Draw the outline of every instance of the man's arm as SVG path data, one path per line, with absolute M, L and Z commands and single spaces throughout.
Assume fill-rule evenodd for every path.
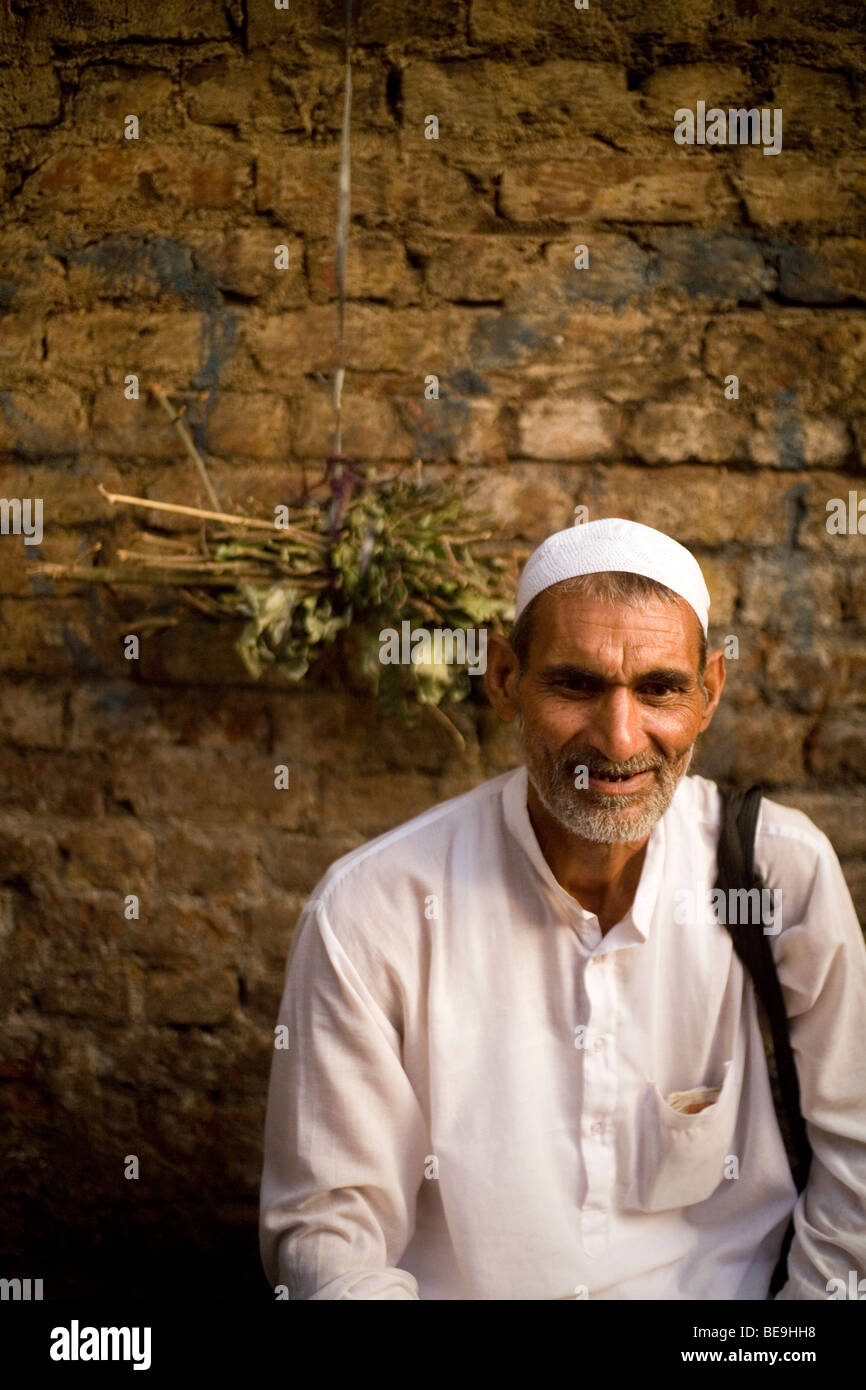
M 776 1297 L 779 1301 L 828 1299 L 828 1280 L 839 1279 L 849 1284 L 849 1272 L 854 1270 L 858 1281 L 866 1276 L 866 947 L 841 867 L 829 841 L 822 834 L 814 878 L 802 918 L 772 942 L 786 1004 L 801 1090 L 801 1105 L 813 1151 L 809 1179 L 794 1211 L 795 1233 L 788 1259 L 788 1279 Z
M 286 1284 L 290 1299 L 419 1299 L 416 1279 L 395 1266 L 414 1232 L 416 1194 L 422 1177 L 427 1126 L 401 1061 L 400 1036 L 340 945 L 320 901 L 304 910 L 288 964 L 278 1024 L 288 1028 L 288 1048 L 275 1048 L 270 1079 L 260 1200 L 260 1246 L 264 1268 L 272 1285 Z

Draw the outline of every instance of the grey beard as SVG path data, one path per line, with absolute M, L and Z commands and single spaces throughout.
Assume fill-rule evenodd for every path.
M 617 796 L 606 796 L 574 787 L 574 768 L 580 761 L 575 755 L 564 762 L 553 761 L 542 743 L 526 731 L 521 717 L 520 729 L 528 776 L 546 810 L 571 833 L 592 843 L 607 844 L 639 841 L 647 836 L 669 807 L 677 786 L 689 767 L 695 746 L 694 742 L 679 758 L 672 760 L 658 758 L 651 763 L 656 775 L 655 784 L 648 790 Z M 640 804 L 641 809 L 638 815 L 630 814 L 631 807 Z M 627 764 L 616 769 L 622 772 L 629 770 Z

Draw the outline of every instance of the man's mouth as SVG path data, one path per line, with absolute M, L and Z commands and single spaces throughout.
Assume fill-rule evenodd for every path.
M 589 786 L 600 793 L 615 795 L 624 795 L 628 793 L 641 790 L 648 785 L 654 774 L 653 768 L 632 774 L 598 774 L 588 773 L 588 780 Z

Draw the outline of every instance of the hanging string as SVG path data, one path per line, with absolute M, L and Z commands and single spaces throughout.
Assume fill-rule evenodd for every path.
M 339 456 L 342 452 L 341 404 L 345 367 L 345 314 L 347 249 L 349 230 L 351 180 L 350 151 L 351 69 L 350 56 L 351 30 L 351 0 L 346 0 L 345 17 L 345 82 L 338 198 L 336 265 L 339 322 L 338 345 L 338 364 L 333 383 L 333 403 L 335 415 L 333 454 Z

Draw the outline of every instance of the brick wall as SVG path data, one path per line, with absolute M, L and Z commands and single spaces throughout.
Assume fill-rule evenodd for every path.
M 864 537 L 827 533 L 827 500 L 866 490 L 864 60 L 855 1 L 595 0 L 581 13 L 561 0 L 355 0 L 353 182 L 343 446 L 361 460 L 456 465 L 485 480 L 483 500 L 526 543 L 570 523 L 576 503 L 669 530 L 699 555 L 713 595 L 713 638 L 738 637 L 723 704 L 695 767 L 706 775 L 761 780 L 832 835 L 860 909 L 866 908 L 866 706 Z M 413 733 L 387 721 L 329 665 L 299 691 L 247 680 L 227 634 L 195 619 L 143 637 L 140 662 L 124 660 L 122 638 L 153 598 L 37 578 L 20 536 L 0 535 L 0 894 L 3 1098 L 8 1135 L 4 1272 L 46 1278 L 46 1296 L 74 1289 L 173 1287 L 268 1294 L 257 1264 L 255 1225 L 265 1087 L 285 955 L 303 896 L 340 852 L 518 761 L 514 737 L 481 705 L 461 710 L 464 757 L 435 725 Z M 124 400 L 125 374 L 202 394 L 196 433 L 224 505 L 270 510 L 322 464 L 332 424 L 327 381 L 336 361 L 334 224 L 342 99 L 342 6 L 293 0 L 288 13 L 263 0 L 16 4 L 0 15 L 0 145 L 4 183 L 0 243 L 0 495 L 44 498 L 45 533 L 37 558 L 82 563 L 136 541 L 139 522 L 106 502 L 96 488 L 204 503 L 178 438 L 152 399 Z M 672 113 L 698 103 L 783 109 L 783 150 L 676 145 Z M 273 790 L 274 763 L 291 766 L 291 792 Z M 441 400 L 424 401 L 425 374 L 441 378 Z M 140 920 L 123 917 L 126 894 L 140 895 Z M 289 246 L 289 270 L 274 270 L 274 245 Z M 123 1178 L 126 1155 L 140 1157 L 139 1181 Z M 574 269 L 575 245 L 589 247 L 589 269 Z M 139 116 L 139 139 L 123 138 L 127 115 Z M 439 117 L 439 140 L 424 138 L 427 115 Z M 727 375 L 739 377 L 739 399 L 725 399 Z

